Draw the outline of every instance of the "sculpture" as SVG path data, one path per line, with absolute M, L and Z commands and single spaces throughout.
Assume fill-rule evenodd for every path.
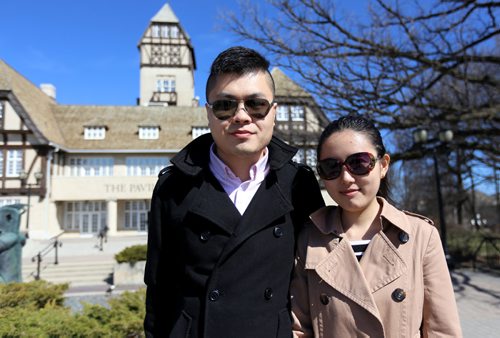
M 27 238 L 25 234 L 20 233 L 20 219 L 25 210 L 23 204 L 14 204 L 0 207 L 0 283 L 18 282 L 22 282 L 22 272 L 21 268 L 22 260 L 22 246 L 24 246 Z

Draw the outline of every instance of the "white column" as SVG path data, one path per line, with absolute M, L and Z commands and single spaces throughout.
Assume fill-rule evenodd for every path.
M 107 200 L 107 219 L 109 231 L 108 229 L 108 235 L 112 236 L 117 234 L 118 212 L 117 208 L 118 204 L 116 199 L 112 199 L 114 200 Z

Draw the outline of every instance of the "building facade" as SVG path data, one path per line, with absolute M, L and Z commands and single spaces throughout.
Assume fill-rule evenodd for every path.
M 0 132 L 2 139 L 0 146 L 0 205 L 18 203 L 26 206 L 21 222 L 21 230 L 29 233 L 30 238 L 49 238 L 62 233 L 79 236 L 94 235 L 106 227 L 109 236 L 146 233 L 149 202 L 160 169 L 168 165 L 171 158 L 191 140 L 208 131 L 205 108 L 198 105 L 198 100 L 194 95 L 194 72 L 196 68 L 194 51 L 189 38 L 170 7 L 167 3 L 151 20 L 139 43 L 140 61 L 140 95 L 137 106 L 86 106 L 57 104 L 56 89 L 48 84 L 36 86 L 0 59 Z M 319 134 L 328 121 L 311 96 L 278 69 L 272 69 L 277 88 L 276 100 L 279 104 L 275 134 L 299 148 L 296 160 L 315 166 L 315 150 Z

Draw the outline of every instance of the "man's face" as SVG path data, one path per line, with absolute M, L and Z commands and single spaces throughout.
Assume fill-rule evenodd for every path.
M 268 145 L 272 136 L 276 111 L 276 104 L 272 104 L 268 114 L 263 118 L 252 117 L 245 109 L 244 100 L 257 98 L 266 100 L 271 103 L 273 99 L 273 93 L 269 81 L 269 75 L 264 72 L 255 72 L 241 75 L 233 74 L 226 74 L 218 76 L 209 94 L 209 104 L 222 99 L 239 100 L 237 109 L 233 116 L 225 120 L 218 119 L 213 113 L 212 108 L 206 106 L 209 127 L 215 142 L 218 156 L 228 165 L 237 161 L 245 160 L 254 163 L 263 155 L 264 148 Z

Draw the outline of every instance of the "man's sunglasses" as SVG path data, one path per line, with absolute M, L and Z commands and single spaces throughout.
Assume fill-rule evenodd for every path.
M 370 153 L 366 152 L 359 152 L 361 153 L 356 153 L 349 156 L 343 162 L 333 158 L 329 158 L 321 160 L 317 162 L 317 170 L 320 177 L 325 180 L 331 180 L 335 179 L 339 177 L 342 171 L 342 167 L 345 166 L 348 171 L 352 174 L 357 175 L 367 175 L 375 166 L 377 159 L 375 156 Z
M 270 102 L 265 99 L 259 98 L 250 98 L 252 99 L 240 100 L 233 100 L 227 99 L 217 100 L 212 103 L 207 103 L 207 105 L 212 111 L 215 117 L 221 120 L 226 120 L 234 116 L 238 108 L 239 102 L 244 102 L 244 107 L 246 112 L 253 118 L 259 119 L 263 119 L 269 112 L 274 102 Z

